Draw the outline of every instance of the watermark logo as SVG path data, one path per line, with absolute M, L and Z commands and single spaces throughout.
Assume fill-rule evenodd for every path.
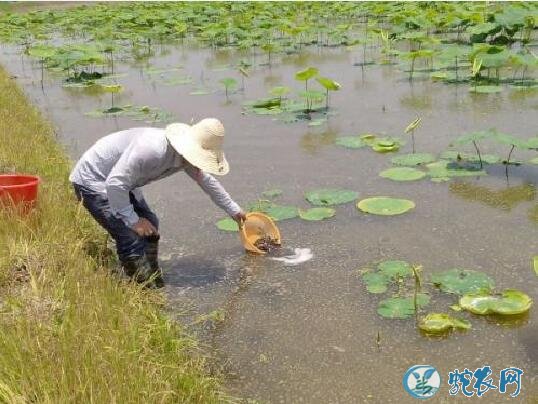
M 448 383 L 450 387 L 449 392 L 450 395 L 456 395 L 461 392 L 461 394 L 467 397 L 476 396 L 481 397 L 490 390 L 498 390 L 499 393 L 504 394 L 509 390 L 511 398 L 518 396 L 521 390 L 521 380 L 524 372 L 520 369 L 516 367 L 511 367 L 503 369 L 499 372 L 498 384 L 497 385 L 492 377 L 492 371 L 491 367 L 487 365 L 477 369 L 473 372 L 466 368 L 462 371 L 456 369 L 449 373 L 449 378 Z
M 415 365 L 408 369 L 403 378 L 403 385 L 405 389 L 412 397 L 420 399 L 426 399 L 431 397 L 436 394 L 440 387 L 441 383 L 441 379 L 437 370 L 433 367 L 429 365 Z

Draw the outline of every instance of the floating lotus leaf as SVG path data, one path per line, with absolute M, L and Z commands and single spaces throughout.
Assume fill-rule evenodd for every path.
M 268 200 L 263 200 L 261 199 L 255 202 L 249 203 L 246 206 L 247 211 L 250 212 L 265 212 L 271 207 L 275 205 L 272 201 Z
M 538 157 L 534 158 L 528 161 L 528 163 L 538 165 Z
M 415 306 L 414 297 L 399 297 L 395 298 L 390 298 L 379 301 L 377 312 L 382 316 L 387 318 L 404 319 L 414 315 L 415 313 Z M 420 308 L 425 306 L 429 303 L 430 297 L 424 294 L 417 294 L 417 307 Z
M 383 138 L 373 138 L 370 144 L 373 150 L 380 153 L 386 153 L 395 151 L 399 150 L 400 146 L 406 143 L 402 139 L 387 137 Z
M 490 294 L 486 292 L 467 294 L 460 298 L 459 303 L 462 308 L 476 314 L 484 315 L 489 314 L 512 315 L 525 313 L 529 310 L 532 304 L 532 300 L 528 295 L 518 290 L 512 289 L 508 289 L 500 294 Z
M 389 261 L 384 261 L 378 264 L 378 268 L 380 272 L 385 276 L 390 279 L 396 279 L 400 277 L 404 277 L 408 276 L 412 274 L 412 270 L 410 265 L 406 261 L 396 260 L 387 260 Z
M 473 86 L 469 88 L 469 91 L 474 93 L 487 94 L 497 93 L 502 92 L 502 88 L 501 86 L 489 85 L 482 85 L 480 86 Z
M 479 158 L 477 154 L 473 153 L 458 152 L 453 150 L 447 150 L 440 155 L 440 159 L 459 161 L 464 160 L 477 163 L 479 162 Z M 483 163 L 492 164 L 500 163 L 502 159 L 500 156 L 492 154 L 481 154 L 481 159 Z
M 389 280 L 384 274 L 377 272 L 367 272 L 362 275 L 362 280 L 366 283 L 367 291 L 371 293 L 377 294 L 386 292 Z
M 486 274 L 478 271 L 454 268 L 436 274 L 432 274 L 431 279 L 436 286 L 440 287 L 443 292 L 463 295 L 463 294 L 481 291 L 489 291 L 493 289 L 495 285 L 493 280 Z
M 526 144 L 526 148 L 533 149 L 538 149 L 538 137 L 535 137 L 527 139 Z
M 267 198 L 275 198 L 281 195 L 282 195 L 283 191 L 280 189 L 272 189 L 262 192 L 262 196 L 263 196 Z
M 217 228 L 221 230 L 226 231 L 235 232 L 239 230 L 238 226 L 236 221 L 230 218 L 226 218 L 219 220 L 216 224 Z
M 415 206 L 415 202 L 409 200 L 386 197 L 382 196 L 383 197 L 375 197 L 362 200 L 356 205 L 358 209 L 364 212 L 379 215 L 397 215 L 402 214 L 414 208 Z
M 422 171 L 409 167 L 395 167 L 383 171 L 379 174 L 381 177 L 389 179 L 396 181 L 411 181 L 420 179 L 426 176 L 426 173 Z
M 535 274 L 538 275 L 538 256 L 534 256 L 533 261 L 533 266 Z
M 508 134 L 497 132 L 495 132 L 494 137 L 497 142 L 508 145 L 509 146 L 515 146 L 519 148 L 525 148 L 528 146 L 527 145 L 526 141 L 522 140 L 515 136 Z
M 435 161 L 435 157 L 431 154 L 427 153 L 415 153 L 411 154 L 407 154 L 393 157 L 391 160 L 392 164 L 400 166 L 407 166 L 411 167 L 424 164 L 430 163 Z
M 427 165 L 428 171 L 428 175 L 434 179 L 436 178 L 440 178 L 444 179 L 452 177 L 480 176 L 488 174 L 483 170 L 477 169 L 469 170 L 466 165 L 461 168 L 454 168 L 456 167 L 452 162 L 448 161 L 440 161 L 428 164 Z
M 266 209 L 264 212 L 274 220 L 277 221 L 294 218 L 298 216 L 299 213 L 297 208 L 293 206 L 287 206 L 273 205 Z
M 317 221 L 329 218 L 335 215 L 335 210 L 331 208 L 325 207 L 318 207 L 316 208 L 311 208 L 307 210 L 299 210 L 299 216 L 303 219 L 309 221 Z
M 441 334 L 446 332 L 454 328 L 461 329 L 470 329 L 471 325 L 469 321 L 462 319 L 455 318 L 447 314 L 443 313 L 430 313 L 422 318 L 419 323 L 419 328 L 427 333 L 434 334 Z
M 317 190 L 313 190 L 305 193 L 305 197 L 307 201 L 314 205 L 323 206 L 327 206 L 346 203 L 350 202 L 354 200 L 358 197 L 358 193 L 353 191 L 342 189 L 319 189 Z
M 336 145 L 352 149 L 356 149 L 365 147 L 368 144 L 359 136 L 346 136 L 344 137 L 338 137 L 335 141 Z

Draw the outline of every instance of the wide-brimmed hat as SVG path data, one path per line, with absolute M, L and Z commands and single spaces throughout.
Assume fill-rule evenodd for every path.
M 229 171 L 229 165 L 222 150 L 225 132 L 222 124 L 218 119 L 212 118 L 206 118 L 191 126 L 183 123 L 174 123 L 167 126 L 165 130 L 167 139 L 175 150 L 180 154 L 191 164 L 206 172 L 216 175 L 226 175 Z

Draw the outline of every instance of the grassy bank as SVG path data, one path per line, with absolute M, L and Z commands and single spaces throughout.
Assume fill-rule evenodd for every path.
M 141 289 L 134 285 L 122 285 L 106 274 L 108 262 L 104 235 L 76 202 L 67 179 L 71 164 L 54 138 L 53 129 L 31 105 L 5 71 L 0 68 L 0 172 L 13 171 L 38 174 L 42 179 L 38 210 L 24 219 L 5 211 L 0 211 L 0 402 L 88 403 L 179 402 L 216 402 L 224 400 L 218 391 L 218 381 L 207 375 L 203 359 L 196 355 L 196 342 L 182 333 L 180 327 L 162 314 L 159 294 Z

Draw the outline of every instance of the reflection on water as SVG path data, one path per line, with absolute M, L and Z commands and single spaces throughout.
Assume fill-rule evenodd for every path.
M 300 145 L 303 150 L 309 153 L 314 153 L 319 152 L 322 148 L 333 144 L 339 133 L 339 131 L 335 129 L 331 128 L 327 128 L 321 132 L 309 131 L 302 136 L 300 140 Z
M 480 202 L 491 207 L 509 211 L 515 206 L 522 202 L 535 200 L 536 190 L 533 185 L 527 184 L 505 188 L 500 190 L 494 190 L 487 187 L 469 183 L 470 182 L 457 182 L 450 183 L 449 188 L 451 192 L 467 200 Z

